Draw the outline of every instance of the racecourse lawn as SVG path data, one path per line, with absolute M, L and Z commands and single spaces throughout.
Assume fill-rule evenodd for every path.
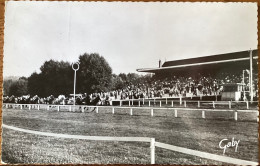
M 219 143 L 223 138 L 239 140 L 238 151 L 233 147 L 226 150 L 225 156 L 258 162 L 258 126 L 256 113 L 238 113 L 238 121 L 234 121 L 234 116 L 233 112 L 206 112 L 206 119 L 201 119 L 201 111 L 182 111 L 178 112 L 178 117 L 174 118 L 174 110 L 154 110 L 154 116 L 150 117 L 150 110 L 133 110 L 133 115 L 129 116 L 129 109 L 115 109 L 115 114 L 111 114 L 111 108 L 99 108 L 99 113 L 87 111 L 83 113 L 79 112 L 70 112 L 63 110 L 58 112 L 54 110 L 33 110 L 3 109 L 3 123 L 11 126 L 38 131 L 56 133 L 75 135 L 96 136 L 138 137 L 153 137 L 156 141 L 195 150 L 221 155 L 223 155 L 223 149 L 219 149 Z M 104 141 L 92 141 L 49 137 L 23 133 L 21 132 L 3 128 L 2 139 L 2 161 L 6 163 L 82 163 L 91 164 L 95 163 L 108 164 L 114 163 L 135 164 L 150 164 L 150 152 L 149 143 L 126 142 Z M 227 163 L 218 162 L 172 151 L 156 147 L 155 155 L 155 164 L 215 164 L 219 165 Z

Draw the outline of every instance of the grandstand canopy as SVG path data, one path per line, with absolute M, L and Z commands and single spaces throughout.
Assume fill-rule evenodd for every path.
M 215 55 L 186 59 L 171 61 L 167 61 L 161 66 L 163 67 L 153 68 L 147 68 L 137 69 L 138 72 L 145 72 L 159 74 L 165 74 L 169 73 L 173 74 L 175 73 L 179 75 L 180 74 L 193 74 L 197 73 L 204 74 L 214 74 L 212 75 L 222 72 L 241 72 L 242 74 L 242 70 L 249 69 L 250 67 L 250 53 L 247 49 L 247 51 L 235 52 Z M 258 50 L 254 50 L 252 51 L 253 61 L 253 70 L 256 71 L 258 70 L 257 66 L 258 62 Z

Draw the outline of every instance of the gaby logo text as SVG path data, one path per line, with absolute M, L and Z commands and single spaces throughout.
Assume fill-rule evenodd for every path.
M 223 156 L 225 153 L 227 148 L 234 147 L 235 147 L 235 152 L 237 152 L 238 145 L 240 141 L 240 140 L 235 141 L 234 138 L 233 136 L 232 141 L 228 141 L 228 139 L 223 139 L 219 142 L 219 146 L 222 150 L 223 148 Z

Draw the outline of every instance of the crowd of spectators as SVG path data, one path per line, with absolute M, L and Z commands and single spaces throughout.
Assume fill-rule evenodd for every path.
M 119 100 L 128 99 L 148 98 L 159 97 L 176 97 L 183 96 L 181 97 L 190 96 L 188 97 L 195 96 L 202 96 L 221 95 L 223 88 L 222 84 L 231 83 L 243 83 L 243 76 L 240 74 L 221 73 L 214 77 L 210 76 L 204 76 L 198 75 L 194 77 L 187 77 L 177 76 L 167 77 L 160 79 L 153 78 L 147 82 L 147 80 L 141 83 L 134 85 L 130 83 L 122 89 L 115 90 L 107 93 L 100 93 L 101 97 L 109 96 L 115 99 L 121 99 Z M 249 81 L 248 76 L 244 78 L 245 83 L 244 90 L 249 92 Z M 257 78 L 254 81 L 256 87 Z M 253 88 L 257 90 L 257 87 Z
M 90 102 L 100 96 L 101 101 L 105 101 L 131 99 L 145 98 L 164 97 L 177 97 L 181 96 L 183 97 L 200 96 L 204 96 L 221 95 L 223 88 L 222 84 L 229 83 L 243 83 L 243 79 L 242 75 L 237 74 L 221 73 L 214 77 L 209 75 L 205 76 L 197 75 L 193 77 L 189 76 L 190 77 L 176 76 L 171 76 L 163 78 L 158 78 L 154 77 L 136 84 L 128 83 L 124 88 L 115 90 L 108 92 L 93 93 L 91 94 L 84 93 L 81 95 L 77 95 L 76 101 L 78 104 L 87 98 Z M 65 104 L 72 104 L 73 100 L 73 96 L 66 96 L 60 95 L 58 98 L 54 98 L 51 94 L 51 96 L 44 98 L 38 98 L 43 103 L 48 103 L 51 101 L 59 103 L 61 101 L 65 102 Z M 36 97 L 30 97 L 16 98 L 16 100 L 23 102 L 30 99 L 30 100 L 35 101 Z M 249 89 L 248 77 L 245 77 L 245 91 L 248 91 Z M 257 75 L 254 81 L 255 88 L 257 91 Z M 6 99 L 10 100 L 15 100 L 11 97 L 6 97 L 8 98 L 4 98 L 4 103 Z

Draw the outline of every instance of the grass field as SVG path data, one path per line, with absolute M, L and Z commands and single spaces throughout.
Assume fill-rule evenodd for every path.
M 71 112 L 50 110 L 33 110 L 3 109 L 3 122 L 4 124 L 21 128 L 39 131 L 57 133 L 76 135 L 97 136 L 148 137 L 153 137 L 156 141 L 182 147 L 220 155 L 223 155 L 223 150 L 219 148 L 219 141 L 225 138 L 230 140 L 234 137 L 235 140 L 240 140 L 237 153 L 234 148 L 227 148 L 225 156 L 258 162 L 258 124 L 256 121 L 256 113 L 238 113 L 238 121 L 234 121 L 233 112 L 206 112 L 206 119 L 201 119 L 201 111 L 178 111 L 178 118 L 174 118 L 174 111 L 166 110 L 154 110 L 154 117 L 150 117 L 150 110 L 143 110 L 139 109 L 133 111 L 133 116 L 129 116 L 129 109 L 115 109 L 115 114 L 111 114 L 111 108 L 99 108 L 99 113 L 94 112 L 90 113 Z M 8 163 L 83 163 L 90 164 L 97 163 L 108 164 L 113 163 L 136 164 L 150 164 L 150 154 L 149 143 L 116 142 L 102 141 L 91 141 L 48 137 L 22 133 L 17 131 L 3 128 L 2 141 L 2 161 Z M 227 164 L 162 149 L 156 148 L 156 153 L 155 164 Z

